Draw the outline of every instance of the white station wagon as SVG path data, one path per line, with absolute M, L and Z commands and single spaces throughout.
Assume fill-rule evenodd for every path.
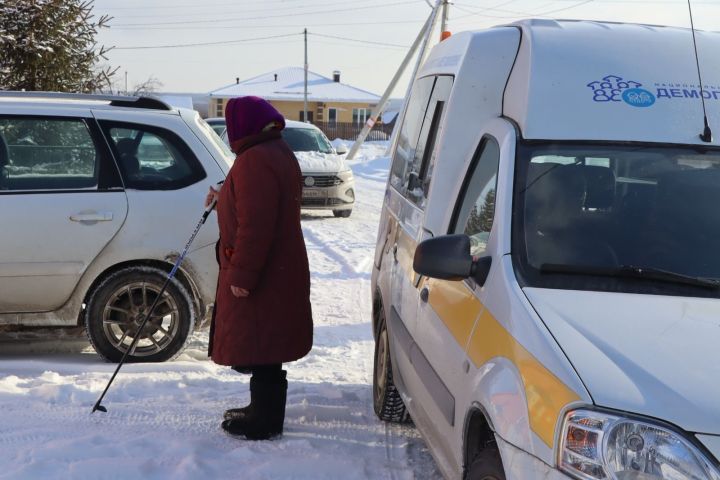
M 141 338 L 127 358 L 131 361 L 163 361 L 175 356 L 213 304 L 217 274 L 214 247 L 218 235 L 215 217 L 210 216 L 146 327 L 139 332 L 139 326 L 202 213 L 202 204 L 209 185 L 224 179 L 233 156 L 212 129 L 194 111 L 171 108 L 157 99 L 57 94 L 0 92 L 0 324 L 36 327 L 85 325 L 92 346 L 107 360 L 118 361 L 137 335 Z

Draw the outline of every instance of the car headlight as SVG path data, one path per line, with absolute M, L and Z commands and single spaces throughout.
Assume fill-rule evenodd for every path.
M 618 480 L 681 480 L 720 480 L 720 473 L 698 448 L 693 445 L 680 434 L 667 428 L 637 419 L 588 410 L 576 410 L 568 413 L 564 419 L 559 457 L 560 468 L 574 477 L 583 480 L 599 479 Z
M 347 169 L 349 170 L 340 171 L 337 175 L 343 182 L 347 182 L 353 179 L 353 175 L 352 170 Z

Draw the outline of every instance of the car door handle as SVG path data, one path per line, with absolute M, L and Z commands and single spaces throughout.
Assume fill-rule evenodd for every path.
M 421 299 L 423 303 L 427 303 L 429 298 L 429 290 L 427 287 L 423 287 L 421 290 L 420 295 L 420 299 Z
M 88 212 L 86 213 L 79 213 L 69 216 L 70 220 L 76 222 L 88 222 L 113 221 L 113 212 Z

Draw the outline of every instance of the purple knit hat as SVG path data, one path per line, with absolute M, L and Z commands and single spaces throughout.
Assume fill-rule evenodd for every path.
M 236 141 L 252 135 L 259 134 L 270 123 L 275 122 L 281 125 L 280 130 L 285 127 L 285 120 L 281 113 L 276 110 L 273 106 L 264 99 L 254 96 L 244 96 L 246 97 L 233 98 L 228 101 L 225 111 L 225 116 L 227 129 L 228 139 L 231 144 Z

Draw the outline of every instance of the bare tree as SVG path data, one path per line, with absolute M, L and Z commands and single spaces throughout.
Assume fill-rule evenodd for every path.
M 143 95 L 156 92 L 164 85 L 164 84 L 155 77 L 151 76 L 144 81 L 140 83 L 134 85 L 132 92 L 128 94 L 135 96 Z

